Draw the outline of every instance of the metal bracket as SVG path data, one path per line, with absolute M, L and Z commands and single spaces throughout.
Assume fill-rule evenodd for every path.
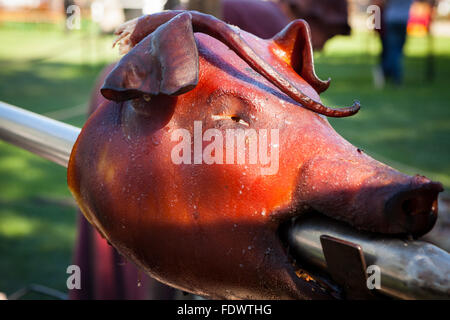
M 360 245 L 341 239 L 326 235 L 321 235 L 320 238 L 321 243 L 328 270 L 333 280 L 343 288 L 347 299 L 374 299 L 375 297 L 369 290 L 367 287 L 367 281 L 366 264 L 363 251 Z

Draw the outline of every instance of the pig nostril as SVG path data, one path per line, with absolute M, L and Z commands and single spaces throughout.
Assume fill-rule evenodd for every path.
M 389 233 L 398 233 L 411 234 L 415 237 L 421 236 L 432 229 L 437 219 L 438 213 L 438 193 L 442 191 L 442 186 L 437 183 L 427 183 L 415 182 L 408 185 L 398 192 L 394 192 L 386 202 L 384 208 L 388 218 L 386 222 L 389 226 Z
M 433 215 L 437 215 L 438 213 L 438 200 L 437 198 L 433 201 L 431 209 L 431 214 Z
M 407 214 L 408 215 L 412 215 L 414 212 L 413 201 L 410 199 L 406 199 L 408 200 L 403 201 L 402 205 L 401 205 L 403 212 Z
M 423 214 L 427 214 L 429 213 L 432 215 L 437 215 L 438 207 L 437 197 L 430 199 L 430 195 L 423 195 L 414 197 L 409 197 L 403 200 L 401 204 L 401 208 L 404 214 L 411 216 L 415 216 Z

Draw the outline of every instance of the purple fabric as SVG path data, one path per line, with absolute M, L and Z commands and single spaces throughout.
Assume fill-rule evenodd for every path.
M 257 0 L 222 0 L 222 12 L 223 20 L 228 23 L 237 26 L 243 30 L 251 33 L 261 38 L 270 38 L 284 28 L 290 21 L 282 11 L 278 4 L 272 2 Z
M 312 42 L 314 49 L 322 49 L 327 40 L 338 34 L 346 35 L 350 34 L 350 28 L 347 22 L 347 4 L 346 0 L 293 0 L 287 1 L 283 4 L 268 1 L 256 0 L 222 0 L 222 19 L 230 24 L 235 25 L 248 32 L 252 33 L 261 38 L 270 38 L 280 31 L 290 22 L 290 18 L 284 10 L 290 12 L 291 17 L 305 19 L 310 25 L 312 36 Z

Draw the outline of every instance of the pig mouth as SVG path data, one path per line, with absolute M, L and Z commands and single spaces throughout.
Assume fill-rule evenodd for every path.
M 301 224 L 304 219 L 313 216 L 322 216 L 329 220 L 336 220 L 348 225 L 362 233 L 369 234 L 375 237 L 383 236 L 385 238 L 417 238 L 429 232 L 433 227 L 436 221 L 438 213 L 438 194 L 443 191 L 442 185 L 420 176 L 412 177 L 412 182 L 401 187 L 397 185 L 391 185 L 372 190 L 368 193 L 354 195 L 352 201 L 348 200 L 348 204 L 344 207 L 336 206 L 337 200 L 329 202 L 311 201 L 307 204 L 299 202 L 285 219 L 279 221 L 277 229 L 277 236 L 293 271 L 292 276 L 297 277 L 296 281 L 304 280 L 309 281 L 313 280 L 314 284 L 333 294 L 339 291 L 334 282 L 330 280 L 328 276 L 307 262 L 300 260 L 293 255 L 289 245 L 288 236 L 294 224 Z M 356 205 L 356 203 L 370 203 L 369 199 L 377 196 L 378 191 L 379 207 L 372 206 Z
M 309 261 L 306 261 L 297 255 L 289 242 L 289 234 L 293 229 L 294 225 L 300 224 L 304 221 L 313 216 L 319 216 L 331 221 L 335 220 L 352 227 L 362 234 L 370 235 L 375 238 L 382 236 L 385 238 L 406 238 L 411 239 L 411 234 L 403 233 L 393 234 L 382 232 L 375 232 L 355 226 L 350 223 L 331 217 L 328 215 L 310 208 L 307 212 L 300 210 L 295 213 L 294 216 L 281 222 L 276 230 L 276 234 L 286 259 L 290 265 L 287 268 L 292 280 L 300 286 L 306 283 L 313 289 L 326 294 L 335 299 L 345 299 L 345 291 L 341 285 L 335 282 L 329 273 L 320 269 Z M 438 211 L 437 202 L 437 198 L 433 201 L 428 213 L 418 211 L 417 207 L 416 200 L 406 197 L 402 203 L 402 209 L 413 214 L 422 214 L 431 217 L 436 217 Z M 432 222 L 430 226 L 434 225 L 435 218 L 431 218 Z
M 298 283 L 302 281 L 306 281 L 312 285 L 318 287 L 323 291 L 337 298 L 342 298 L 342 291 L 336 283 L 326 274 L 308 262 L 298 258 L 291 248 L 288 240 L 290 231 L 295 224 L 301 223 L 303 219 L 313 216 L 320 216 L 325 217 L 325 215 L 312 209 L 307 212 L 302 212 L 295 216 L 280 223 L 277 229 L 276 233 L 284 253 L 286 261 L 288 261 L 290 266 L 288 272 L 291 271 L 291 278 L 294 282 Z M 326 218 L 330 220 L 332 218 Z

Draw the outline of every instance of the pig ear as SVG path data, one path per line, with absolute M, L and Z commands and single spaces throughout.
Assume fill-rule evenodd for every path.
M 272 39 L 282 50 L 286 52 L 289 62 L 294 70 L 319 93 L 324 92 L 329 86 L 331 80 L 323 81 L 316 76 L 314 68 L 313 52 L 311 40 L 311 33 L 308 23 L 304 20 L 299 19 L 292 22 L 276 35 Z
M 193 31 L 191 14 L 186 12 L 178 15 L 160 26 L 136 45 L 132 50 L 123 57 L 107 77 L 101 91 L 102 95 L 109 100 L 122 101 L 136 98 L 145 95 L 155 96 L 160 94 L 171 95 L 180 95 L 193 89 L 198 84 L 199 64 L 198 52 Z

